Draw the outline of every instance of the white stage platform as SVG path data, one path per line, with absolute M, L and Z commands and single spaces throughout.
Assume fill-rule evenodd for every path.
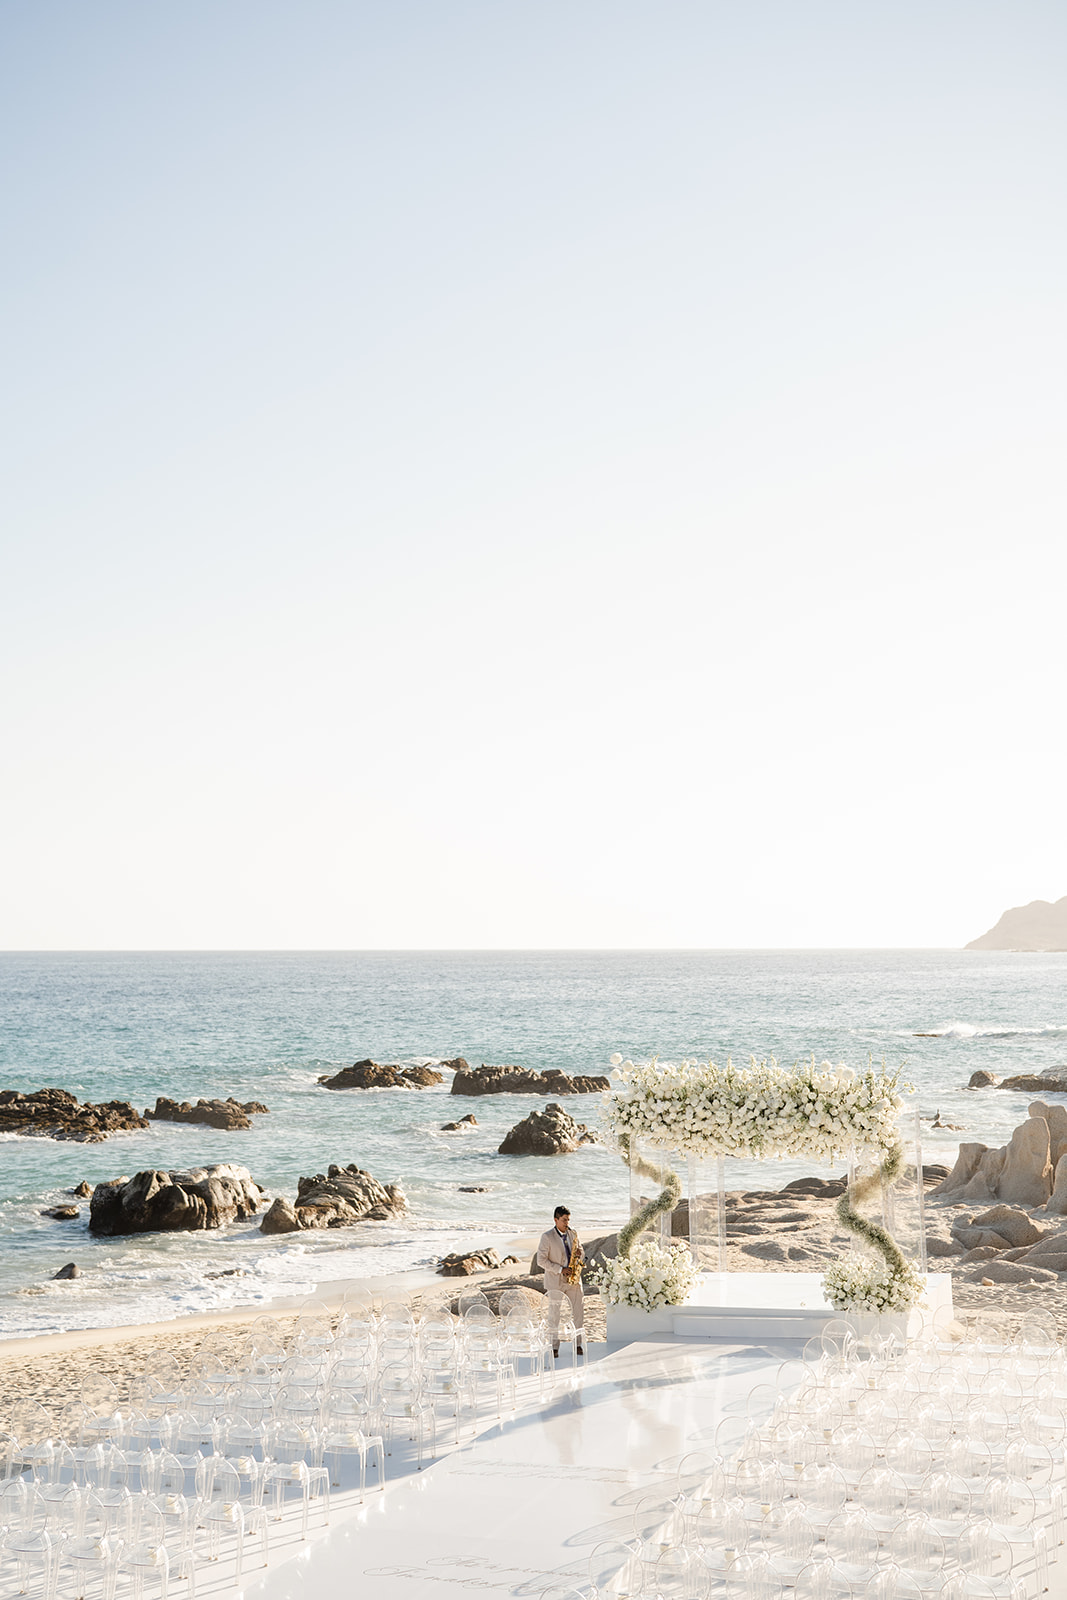
M 475 1592 L 497 1600 L 536 1596 L 552 1584 L 588 1583 L 588 1559 L 597 1544 L 632 1539 L 634 1505 L 647 1493 L 673 1494 L 679 1458 L 695 1449 L 711 1449 L 717 1424 L 725 1416 L 743 1416 L 746 1396 L 755 1383 L 772 1380 L 783 1357 L 796 1354 L 795 1344 L 775 1350 L 725 1346 L 715 1350 L 667 1337 L 611 1351 L 574 1375 L 563 1373 L 543 1408 L 514 1418 L 380 1495 L 277 1570 L 246 1577 L 243 1600 L 344 1600 L 353 1595 L 373 1600 L 444 1600 L 448 1595 Z
M 608 1340 L 614 1342 L 661 1338 L 667 1333 L 689 1339 L 732 1338 L 751 1340 L 771 1338 L 807 1339 L 817 1335 L 828 1320 L 842 1315 L 824 1299 L 821 1274 L 785 1272 L 701 1274 L 683 1306 L 665 1306 L 651 1312 L 621 1306 L 607 1308 Z M 950 1274 L 927 1274 L 925 1311 L 912 1311 L 906 1330 L 914 1334 L 921 1325 L 923 1316 L 952 1307 Z M 874 1327 L 875 1319 L 850 1319 Z M 892 1320 L 905 1332 L 905 1317 Z

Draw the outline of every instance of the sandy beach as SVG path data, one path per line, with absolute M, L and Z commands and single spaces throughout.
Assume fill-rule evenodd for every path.
M 166 1354 L 184 1368 L 210 1339 L 214 1351 L 221 1344 L 239 1356 L 257 1319 L 269 1314 L 286 1333 L 301 1312 L 321 1308 L 338 1315 L 347 1291 L 365 1288 L 378 1302 L 401 1297 L 424 1311 L 454 1306 L 460 1292 L 532 1283 L 524 1271 L 537 1241 L 530 1235 L 511 1241 L 520 1264 L 466 1278 L 443 1278 L 424 1271 L 400 1274 L 392 1278 L 336 1284 L 310 1301 L 228 1311 L 149 1324 L 67 1332 L 44 1337 L 5 1340 L 0 1345 L 0 1413 L 17 1400 L 33 1399 L 57 1416 L 89 1375 L 104 1374 L 116 1384 L 121 1402 L 147 1365 Z M 841 1247 L 842 1236 L 833 1215 L 833 1196 L 769 1190 L 728 1196 L 727 1271 L 818 1271 Z M 959 1257 L 930 1260 L 930 1271 L 951 1271 L 955 1310 L 964 1329 L 977 1316 L 1000 1318 L 1010 1329 L 1039 1310 L 1054 1316 L 1062 1338 L 1067 1336 L 1067 1301 L 1062 1280 L 1014 1284 L 982 1283 L 982 1264 Z M 586 1299 L 586 1330 L 591 1343 L 606 1338 L 604 1301 L 593 1292 Z M 930 1208 L 930 1239 L 948 1239 L 950 1222 L 958 1208 Z

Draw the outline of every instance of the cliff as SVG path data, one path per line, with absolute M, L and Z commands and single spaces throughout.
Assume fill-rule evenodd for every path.
M 966 945 L 965 949 L 982 950 L 1052 951 L 1067 951 L 1067 895 L 1054 903 L 1043 900 L 1035 900 L 1027 905 L 1008 909 L 991 930 Z

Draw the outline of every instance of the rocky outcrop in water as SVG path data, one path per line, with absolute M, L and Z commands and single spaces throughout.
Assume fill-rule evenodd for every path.
M 217 1228 L 234 1221 L 245 1220 L 256 1213 L 265 1193 L 254 1181 L 246 1167 L 230 1164 L 217 1164 L 208 1167 L 175 1172 L 145 1170 L 131 1177 L 96 1185 L 90 1203 L 90 1231 L 105 1237 L 159 1231 L 198 1231 Z
M 162 1096 L 157 1098 L 155 1109 L 145 1108 L 145 1117 L 150 1120 L 203 1125 L 225 1130 L 246 1130 L 252 1127 L 250 1116 L 269 1114 L 269 1108 L 258 1102 L 241 1103 L 230 1097 L 225 1100 L 199 1098 L 196 1103 L 180 1102 Z
M 63 1221 L 79 1220 L 80 1212 L 77 1207 L 69 1206 L 58 1206 L 45 1209 L 40 1212 L 41 1215 L 52 1220 Z
M 557 1103 L 552 1102 L 542 1111 L 532 1112 L 508 1132 L 498 1150 L 501 1155 L 522 1155 L 551 1156 L 574 1151 L 583 1145 L 597 1143 L 596 1135 L 585 1125 L 578 1122 Z
M 31 1093 L 10 1090 L 0 1091 L 0 1132 L 47 1137 L 62 1141 L 101 1142 L 112 1133 L 147 1128 L 148 1124 L 129 1103 L 117 1100 L 101 1104 L 79 1103 L 73 1094 L 58 1088 L 45 1088 Z
M 57 1271 L 53 1276 L 53 1281 L 71 1280 L 81 1276 L 81 1269 L 76 1263 L 72 1262 L 66 1264 Z
M 607 1076 L 570 1076 L 557 1069 L 538 1072 L 511 1065 L 482 1065 L 478 1068 L 455 1072 L 451 1087 L 451 1094 L 471 1096 L 502 1093 L 569 1095 L 602 1092 L 611 1087 Z
M 290 1233 L 304 1230 L 347 1226 L 363 1221 L 386 1221 L 401 1215 L 408 1209 L 402 1189 L 397 1185 L 382 1185 L 368 1173 L 352 1164 L 346 1167 L 331 1164 L 326 1175 L 299 1178 L 295 1203 L 281 1197 L 275 1200 L 261 1222 L 261 1232 L 268 1234 Z
M 473 1127 L 477 1126 L 477 1121 L 473 1114 L 468 1114 L 458 1120 L 441 1125 L 441 1131 L 464 1131 L 469 1127 Z
M 425 1066 L 415 1066 L 402 1069 L 396 1065 L 375 1063 L 368 1058 L 342 1069 L 334 1076 L 324 1075 L 317 1080 L 321 1086 L 333 1090 L 386 1088 L 420 1088 L 432 1086 L 444 1081 L 442 1073 Z

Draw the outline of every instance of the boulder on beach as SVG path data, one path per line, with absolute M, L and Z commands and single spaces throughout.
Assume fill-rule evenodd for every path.
M 1015 1129 L 1007 1146 L 992 1149 L 981 1143 L 961 1143 L 956 1162 L 951 1172 L 931 1193 L 933 1197 L 951 1201 L 989 1203 L 997 1200 L 1032 1208 L 1046 1205 L 1053 1192 L 1054 1169 L 1050 1157 L 1051 1138 L 1049 1125 L 1043 1116 L 1033 1115 Z
M 155 1109 L 145 1108 L 145 1117 L 150 1120 L 211 1126 L 222 1130 L 245 1130 L 251 1128 L 250 1116 L 268 1114 L 270 1109 L 261 1103 L 253 1101 L 242 1103 L 231 1097 L 224 1100 L 199 1098 L 195 1104 L 158 1096 Z
M 502 1093 L 571 1095 L 606 1091 L 611 1085 L 607 1076 L 569 1076 L 557 1068 L 539 1072 L 512 1065 L 488 1065 L 483 1063 L 478 1069 L 457 1070 L 452 1080 L 451 1093 L 469 1096 Z
M 32 1093 L 10 1090 L 0 1091 L 0 1132 L 47 1137 L 60 1141 L 101 1142 L 112 1133 L 147 1128 L 150 1124 L 127 1102 L 117 1100 L 99 1104 L 79 1103 L 73 1094 L 59 1088 L 44 1088 Z
M 130 1177 L 96 1185 L 90 1203 L 90 1231 L 98 1235 L 113 1236 L 159 1231 L 198 1231 L 217 1228 L 232 1222 L 245 1220 L 256 1213 L 265 1192 L 255 1183 L 246 1167 L 222 1162 L 205 1168 L 174 1172 L 147 1169 Z
M 481 1272 L 499 1269 L 504 1263 L 495 1248 L 490 1247 L 457 1252 L 447 1255 L 438 1262 L 437 1274 L 451 1277 L 466 1276 Z
M 334 1076 L 324 1075 L 318 1079 L 319 1085 L 331 1090 L 386 1088 L 421 1088 L 435 1085 L 444 1081 L 442 1073 L 425 1066 L 403 1068 L 390 1064 L 378 1064 L 368 1058 L 340 1070 Z
M 498 1148 L 498 1153 L 505 1155 L 526 1155 L 549 1156 L 572 1152 L 585 1144 L 596 1143 L 596 1136 L 583 1124 L 579 1123 L 557 1103 L 551 1102 L 541 1112 L 535 1111 L 511 1128 Z
M 295 1204 L 281 1196 L 275 1200 L 261 1222 L 261 1231 L 266 1234 L 289 1233 L 313 1229 L 345 1227 L 363 1221 L 386 1221 L 403 1214 L 408 1206 L 399 1185 L 383 1185 L 353 1163 L 346 1167 L 330 1165 L 326 1174 L 299 1178 Z

